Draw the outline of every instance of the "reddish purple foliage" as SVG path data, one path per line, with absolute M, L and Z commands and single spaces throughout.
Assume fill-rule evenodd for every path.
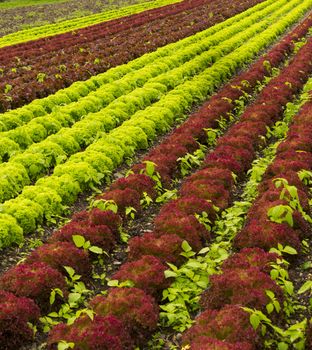
M 166 234 L 176 234 L 184 240 L 188 241 L 192 248 L 196 251 L 200 250 L 202 246 L 202 241 L 205 239 L 209 239 L 209 234 L 203 225 L 201 225 L 195 217 L 191 215 L 183 215 L 183 213 L 178 211 L 174 211 L 168 218 L 166 213 L 155 218 L 155 236 L 159 237 Z
M 129 280 L 133 281 L 136 287 L 141 289 L 145 291 L 145 292 L 154 296 L 157 296 L 160 291 L 164 289 L 168 286 L 169 280 L 165 278 L 164 272 L 168 268 L 162 264 L 161 260 L 153 256 L 149 255 L 144 255 L 138 260 L 130 262 L 124 263 L 119 270 L 114 274 L 112 278 L 122 281 Z
M 187 182 L 182 185 L 180 192 L 182 196 L 195 196 L 202 199 L 209 200 L 216 206 L 221 209 L 225 209 L 229 206 L 230 198 L 230 191 L 226 190 L 224 186 L 219 184 L 218 180 L 214 181 L 215 180 L 195 180 L 197 181 Z
M 228 304 L 240 304 L 245 306 L 262 310 L 270 300 L 266 294 L 266 290 L 271 290 L 281 303 L 282 297 L 282 290 L 267 274 L 262 272 L 257 268 L 252 267 L 247 269 L 233 269 L 226 270 L 220 275 L 212 275 L 210 279 L 211 285 L 209 289 L 203 292 L 200 302 L 201 306 L 205 309 L 219 309 Z
M 37 321 L 40 315 L 40 312 L 38 307 L 33 300 L 23 297 L 16 297 L 14 294 L 0 290 L 0 343 L 1 349 L 15 350 L 33 339 L 33 332 L 27 323 Z
M 233 255 L 226 259 L 222 266 L 222 270 L 238 268 L 242 269 L 246 269 L 250 267 L 255 267 L 259 268 L 263 272 L 269 273 L 271 269 L 270 265 L 273 261 L 274 263 L 278 257 L 277 254 L 265 252 L 263 249 L 258 248 L 244 248 L 239 252 Z
M 251 154 L 254 150 L 252 141 L 250 137 L 245 135 L 241 136 L 242 135 L 236 136 L 231 136 L 231 132 L 229 134 L 225 136 L 218 139 L 217 145 L 220 146 L 228 146 L 236 148 L 240 148 L 247 149 Z
M 182 344 L 187 344 L 192 343 L 202 336 L 208 337 L 220 340 L 224 340 L 231 343 L 242 342 L 246 341 L 254 346 L 257 340 L 257 335 L 256 333 L 250 324 L 248 313 L 244 311 L 240 305 L 226 305 L 218 311 L 209 309 L 200 314 L 196 319 L 194 324 L 184 335 L 182 339 Z
M 53 268 L 58 270 L 62 273 L 65 273 L 64 266 L 69 266 L 73 268 L 75 272 L 84 276 L 89 276 L 91 273 L 91 267 L 87 252 L 74 246 L 72 243 L 66 242 L 55 242 L 57 243 L 45 244 L 38 248 L 30 254 L 26 261 L 26 263 L 30 264 L 36 262 L 43 262 L 47 264 Z
M 233 158 L 239 162 L 246 171 L 249 168 L 250 164 L 254 157 L 254 152 L 252 151 L 248 151 L 247 149 L 237 148 L 229 146 L 218 146 L 215 150 L 216 153 L 222 156 L 226 156 L 230 154 Z
M 221 155 L 213 153 L 210 153 L 206 158 L 203 164 L 203 168 L 218 168 L 227 169 L 233 172 L 237 175 L 240 175 L 244 172 L 243 167 L 231 154 L 225 155 Z
M 103 316 L 111 315 L 118 317 L 124 324 L 126 328 L 131 334 L 132 338 L 139 342 L 146 338 L 146 336 L 156 329 L 159 316 L 159 312 L 158 307 L 153 298 L 145 293 L 143 290 L 136 288 L 114 288 L 109 291 L 108 296 L 96 296 L 90 301 L 90 305 L 96 313 Z
M 258 247 L 263 249 L 267 251 L 273 247 L 277 247 L 278 243 L 282 244 L 284 246 L 288 245 L 294 248 L 299 252 L 301 248 L 301 243 L 298 235 L 296 231 L 287 224 L 284 223 L 282 224 L 275 223 L 268 220 L 267 219 L 264 223 L 257 220 L 250 220 L 246 226 L 238 233 L 234 240 L 234 246 L 239 249 L 246 247 Z
M 169 215 L 175 215 L 177 211 L 187 215 L 191 215 L 200 214 L 204 212 L 207 213 L 210 220 L 213 221 L 216 219 L 216 213 L 211 203 L 203 199 L 192 196 L 185 196 L 177 199 L 169 201 L 167 204 L 163 205 L 160 211 L 159 215 L 162 215 L 163 218 Z
M 181 246 L 183 241 L 180 237 L 174 234 L 164 235 L 157 237 L 152 233 L 144 233 L 144 235 L 140 237 L 135 237 L 129 240 L 128 244 L 129 250 L 128 257 L 129 261 L 138 259 L 145 255 L 151 255 L 156 257 L 164 263 L 168 262 L 172 263 L 176 265 L 180 265 L 184 259 L 180 254 L 182 250 Z
M 278 159 L 295 161 L 295 160 L 306 163 L 306 169 L 311 169 L 312 167 L 312 150 L 310 151 L 298 151 L 291 149 L 290 150 L 284 151 L 277 151 L 277 155 Z M 312 138 L 309 142 L 309 144 L 312 144 Z M 305 145 L 307 145 L 306 142 Z
M 112 200 L 117 204 L 118 208 L 118 212 L 121 216 L 125 216 L 125 211 L 127 207 L 132 207 L 136 209 L 136 210 L 140 210 L 141 206 L 140 205 L 140 194 L 136 191 L 132 189 L 128 188 L 127 189 L 121 190 L 118 189 L 109 191 L 104 194 L 99 196 L 98 199 Z
M 111 186 L 110 189 L 113 190 L 119 189 L 122 190 L 129 188 L 136 191 L 140 194 L 141 197 L 143 197 L 143 192 L 145 192 L 151 197 L 154 199 L 156 197 L 157 193 L 154 187 L 155 186 L 155 182 L 148 176 L 144 174 L 132 174 L 127 177 L 116 180 Z
M 222 341 L 204 336 L 201 336 L 191 343 L 191 349 L 194 350 L 254 350 L 255 348 L 252 344 L 245 342 L 234 343 L 230 343 L 225 341 Z
M 42 309 L 49 305 L 49 298 L 52 289 L 57 288 L 63 291 L 65 297 L 67 293 L 65 280 L 61 273 L 42 262 L 38 262 L 31 264 L 20 264 L 10 269 L 1 276 L 0 281 L 0 288 L 6 291 L 11 292 L 18 296 L 33 298 Z
M 122 220 L 120 216 L 112 211 L 110 210 L 106 210 L 104 211 L 97 208 L 93 208 L 89 213 L 89 219 L 93 225 L 106 225 L 112 231 L 118 240 L 119 236 L 119 228 L 122 224 Z
M 48 341 L 47 340 L 49 350 L 57 350 L 57 343 L 63 340 L 69 342 L 73 342 L 75 345 L 75 350 L 117 350 L 134 349 L 134 345 L 129 334 L 121 321 L 117 318 L 110 315 L 105 317 L 96 315 L 92 321 L 87 315 L 78 317 L 72 325 L 60 324 L 56 326 L 50 331 Z
M 276 188 L 275 184 L 273 180 L 278 178 L 282 178 L 287 180 L 289 185 L 295 186 L 297 189 L 302 191 L 307 192 L 307 188 L 305 187 L 303 183 L 300 179 L 297 172 L 290 170 L 288 170 L 284 173 L 282 173 L 278 174 L 272 178 L 265 180 L 260 183 L 258 187 L 258 191 L 260 195 L 265 192 Z
M 297 172 L 307 167 L 306 162 L 301 161 L 297 160 L 292 161 L 284 160 L 277 160 L 269 166 L 266 171 L 264 178 L 265 179 L 273 177 L 278 174 L 286 172 L 289 170 L 292 170 Z
M 189 183 L 198 180 L 207 180 L 212 181 L 216 184 L 218 184 L 223 185 L 226 189 L 230 189 L 234 184 L 234 180 L 231 171 L 227 169 L 224 169 L 216 167 L 214 168 L 210 167 L 210 168 L 203 169 L 198 171 L 192 175 L 188 178 L 186 183 Z
M 102 248 L 106 251 L 111 251 L 116 244 L 116 239 L 114 235 L 111 231 L 108 226 L 102 225 L 89 225 L 89 222 L 84 222 L 83 224 L 76 222 L 70 222 L 54 233 L 50 238 L 50 242 L 55 242 L 62 241 L 73 242 L 72 235 L 79 235 L 83 236 L 86 240 L 91 242 L 92 245 L 98 246 Z

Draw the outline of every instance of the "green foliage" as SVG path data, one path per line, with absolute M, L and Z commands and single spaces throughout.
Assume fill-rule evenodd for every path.
M 201 163 L 205 156 L 205 152 L 207 149 L 205 146 L 201 145 L 199 146 L 201 147 L 192 154 L 188 153 L 184 156 L 177 159 L 180 163 L 181 174 L 183 177 L 189 174 L 192 169 L 196 167 L 200 166 Z
M 65 208 L 62 204 L 62 199 L 54 189 L 42 186 L 26 186 L 23 190 L 21 198 L 29 199 L 39 204 L 43 209 L 45 219 L 49 222 L 56 223 L 55 217 L 59 216 L 63 212 Z
M 199 308 L 198 302 L 201 294 L 209 285 L 209 276 L 213 274 L 219 273 L 219 266 L 229 255 L 227 251 L 227 245 L 223 243 L 214 243 L 209 247 L 204 248 L 198 253 L 193 252 L 188 243 L 185 240 L 182 244 L 182 251 L 181 255 L 187 258 L 187 262 L 183 266 L 179 268 L 172 264 L 168 264 L 171 269 L 164 272 L 167 278 L 173 277 L 174 281 L 169 288 L 163 291 L 163 300 L 167 302 L 160 306 L 162 310 L 160 314 L 161 324 L 167 327 L 171 327 L 180 332 L 190 327 L 193 322 L 190 314 Z
M 15 218 L 20 227 L 23 229 L 24 235 L 34 231 L 36 229 L 37 225 L 41 223 L 43 218 L 43 209 L 40 204 L 25 198 L 18 197 L 14 199 L 7 201 L 1 206 L 1 212 L 10 215 Z
M 55 190 L 62 199 L 62 204 L 72 204 L 76 199 L 78 194 L 82 191 L 80 186 L 78 182 L 69 174 L 65 174 L 60 176 L 54 176 L 54 175 L 44 178 L 38 180 L 36 185 L 41 186 L 47 187 Z
M 12 156 L 17 153 L 19 152 L 19 145 L 8 137 L 1 137 L 0 140 L 0 162 L 2 162 L 8 160 Z
M 7 247 L 9 247 L 12 243 L 16 243 L 18 244 L 22 242 L 23 238 L 23 230 L 18 224 L 16 220 L 13 216 L 6 214 L 0 213 L 0 249 Z
M 95 186 L 98 185 L 103 177 L 103 175 L 98 173 L 93 167 L 86 162 L 82 162 L 76 163 L 68 161 L 64 164 L 59 165 L 55 167 L 54 171 L 54 175 L 58 177 L 68 174 L 78 183 L 82 190 L 84 189 L 91 188 L 95 189 Z
M 90 241 L 87 241 L 83 236 L 79 235 L 73 235 L 72 238 L 74 243 L 76 247 L 81 248 L 82 248 L 85 250 L 87 250 L 95 254 L 99 254 L 100 255 L 104 253 L 103 249 L 99 247 L 91 245 Z
M 250 322 L 255 330 L 260 329 L 262 335 L 266 337 L 264 344 L 264 349 L 271 349 L 286 350 L 290 349 L 303 350 L 305 349 L 305 330 L 307 326 L 307 318 L 290 326 L 285 330 L 273 324 L 272 320 L 270 319 L 264 314 L 261 311 L 243 307 L 245 311 L 250 313 Z
M 21 191 L 23 187 L 31 183 L 26 170 L 21 164 L 15 164 L 5 163 L 0 166 L 0 202 L 3 202 L 17 195 Z

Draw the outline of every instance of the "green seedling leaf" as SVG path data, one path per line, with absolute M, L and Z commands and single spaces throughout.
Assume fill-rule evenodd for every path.
M 85 238 L 83 236 L 79 235 L 73 235 L 72 237 L 73 241 L 76 246 L 76 247 L 80 248 L 84 246 L 85 242 Z

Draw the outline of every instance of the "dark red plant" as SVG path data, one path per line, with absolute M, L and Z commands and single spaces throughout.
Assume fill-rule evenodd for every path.
M 278 243 L 282 244 L 282 246 L 290 246 L 294 248 L 299 252 L 301 249 L 301 242 L 298 235 L 296 231 L 287 224 L 284 223 L 282 224 L 277 223 L 266 220 L 265 223 L 261 222 L 257 220 L 253 219 L 239 232 L 235 238 L 233 243 L 236 248 L 241 249 L 247 247 L 258 247 L 263 249 L 267 251 L 273 247 L 277 247 Z
M 136 288 L 114 288 L 109 291 L 108 296 L 96 296 L 90 301 L 90 305 L 95 312 L 100 315 L 103 316 L 111 315 L 116 317 L 122 321 L 126 328 L 130 333 L 131 337 L 140 343 L 148 335 L 156 329 L 159 316 L 159 312 L 158 307 L 153 298 L 145 293 L 143 290 Z
M 55 242 L 57 243 L 46 244 L 34 250 L 26 260 L 26 263 L 31 264 L 35 262 L 43 262 L 64 274 L 65 273 L 64 266 L 68 266 L 73 268 L 77 274 L 81 274 L 85 277 L 90 276 L 91 272 L 91 267 L 87 252 L 82 249 L 76 248 L 72 243 L 66 242 Z
M 93 208 L 89 213 L 89 219 L 93 225 L 104 225 L 108 226 L 117 239 L 119 238 L 119 229 L 122 224 L 122 220 L 120 216 L 112 211 L 110 210 L 106 210 L 104 211 L 97 208 Z
M 69 242 L 73 242 L 72 235 L 80 235 L 82 236 L 93 245 L 103 248 L 104 250 L 108 252 L 112 250 L 116 244 L 116 240 L 115 236 L 107 225 L 89 225 L 89 221 L 80 223 L 74 221 L 67 224 L 57 231 L 53 233 L 49 240 L 51 242 L 65 241 Z
M 64 296 L 66 297 L 67 293 L 65 280 L 61 273 L 42 262 L 38 262 L 31 264 L 20 264 L 10 269 L 1 276 L 0 281 L 0 288 L 6 291 L 11 292 L 18 296 L 32 298 L 39 305 L 41 309 L 45 309 L 49 304 L 49 300 L 52 289 L 58 288 L 62 291 Z
M 167 268 L 159 259 L 153 256 L 149 255 L 143 255 L 140 259 L 133 261 L 124 263 L 119 270 L 111 278 L 121 281 L 131 280 L 134 284 L 134 286 L 143 290 L 150 295 L 157 296 L 159 292 L 167 287 L 170 282 L 165 277 L 164 273 Z
M 157 216 L 155 220 L 155 236 L 159 237 L 166 234 L 175 234 L 184 240 L 188 241 L 188 242 L 195 251 L 201 250 L 203 240 L 209 240 L 209 232 L 199 222 L 194 216 L 190 215 L 184 215 L 180 211 L 176 211 L 172 212 L 172 216 L 166 217 L 165 218 L 166 214 Z
M 164 235 L 157 237 L 152 233 L 145 233 L 141 236 L 135 237 L 129 240 L 128 245 L 129 249 L 128 256 L 128 260 L 133 261 L 139 259 L 145 255 L 151 255 L 156 257 L 161 260 L 163 264 L 168 262 L 172 263 L 176 265 L 180 265 L 184 259 L 180 254 L 182 250 L 181 246 L 183 241 L 180 237 L 174 234 Z
M 118 189 L 109 191 L 104 194 L 99 196 L 98 199 L 111 200 L 112 200 L 117 204 L 118 208 L 118 212 L 121 216 L 125 217 L 125 212 L 127 207 L 132 207 L 139 211 L 141 209 L 140 202 L 140 195 L 137 191 L 133 189 L 128 188 L 123 190 Z
M 195 320 L 195 324 L 183 335 L 182 344 L 189 344 L 195 342 L 203 336 L 231 343 L 242 342 L 246 342 L 250 344 L 254 347 L 258 339 L 256 331 L 252 327 L 249 320 L 249 314 L 245 311 L 244 311 L 240 305 L 226 305 L 218 311 L 209 309 L 201 313 Z
M 253 267 L 246 269 L 230 269 L 226 270 L 220 275 L 213 275 L 210 277 L 211 287 L 202 293 L 200 301 L 201 306 L 205 309 L 219 309 L 228 304 L 240 304 L 252 308 L 263 310 L 270 300 L 266 294 L 266 290 L 271 290 L 281 303 L 283 294 L 281 289 L 267 274 L 260 271 L 260 269 Z
M 33 300 L 23 297 L 16 297 L 14 294 L 0 290 L 0 343 L 1 349 L 14 350 L 22 347 L 26 343 L 32 341 L 34 336 L 33 331 L 27 323 L 30 322 L 36 322 L 39 318 L 40 314 L 40 310 Z
M 191 343 L 191 349 L 194 350 L 255 350 L 255 347 L 251 344 L 246 342 L 234 343 L 230 343 L 226 341 L 222 341 L 204 336 L 201 336 Z
M 269 273 L 271 269 L 270 264 L 277 261 L 278 255 L 273 253 L 266 252 L 262 249 L 256 247 L 254 248 L 244 248 L 239 252 L 234 254 L 225 260 L 222 266 L 222 270 L 239 268 L 240 269 L 247 269 L 250 267 L 255 267 L 259 268 L 263 272 Z
M 48 350 L 56 350 L 58 342 L 62 341 L 71 342 L 75 344 L 74 350 L 115 350 L 134 349 L 134 343 L 121 321 L 116 317 L 110 315 L 103 317 L 104 316 L 95 315 L 92 321 L 87 315 L 82 315 L 71 325 L 67 325 L 62 323 L 57 325 L 50 331 L 47 343 L 48 343 Z

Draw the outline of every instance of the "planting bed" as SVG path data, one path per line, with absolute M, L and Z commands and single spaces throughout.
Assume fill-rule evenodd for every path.
M 240 14 L 232 17 L 232 7 L 228 8 L 227 20 L 198 33 L 60 91 L 47 97 L 1 115 L 0 163 L 0 238 L 3 262 L 0 278 L 0 346 L 5 349 L 150 349 L 228 349 L 232 350 L 285 349 L 312 349 L 309 296 L 312 286 L 310 275 L 312 152 L 311 134 L 312 58 L 312 0 L 267 0 L 258 4 L 240 1 L 236 6 Z M 210 5 L 198 0 L 151 11 L 156 23 L 182 14 L 193 19 L 195 10 Z M 11 266 L 20 256 L 14 246 L 22 243 L 28 234 L 31 238 L 19 264 Z M 33 43 L 28 60 L 49 39 Z M 60 215 L 69 215 L 71 210 L 75 213 L 65 225 L 59 222 Z M 46 229 L 43 242 L 39 242 L 40 232 Z M 7 50 L 8 57 L 21 46 Z M 138 23 L 149 15 L 137 15 Z M 216 0 L 213 4 L 222 11 L 222 5 Z M 139 155 L 139 163 L 128 166 Z M 56 228 L 51 235 L 48 226 Z M 88 207 L 78 210 L 87 201 Z M 57 44 L 57 37 L 50 39 Z
M 112 67 L 122 64 L 164 45 L 193 34 L 245 10 L 249 7 L 263 1 L 257 0 L 244 0 L 234 4 L 230 1 L 218 1 L 198 0 L 194 2 L 184 2 L 145 12 L 124 18 L 102 23 L 82 29 L 74 33 L 67 33 L 0 49 L 0 58 L 2 73 L 0 88 L 0 111 L 18 107 L 37 98 L 42 98 L 60 89 L 68 86 L 75 81 L 88 79 L 92 75 L 103 72 Z M 213 13 L 213 16 L 202 17 L 202 13 Z

